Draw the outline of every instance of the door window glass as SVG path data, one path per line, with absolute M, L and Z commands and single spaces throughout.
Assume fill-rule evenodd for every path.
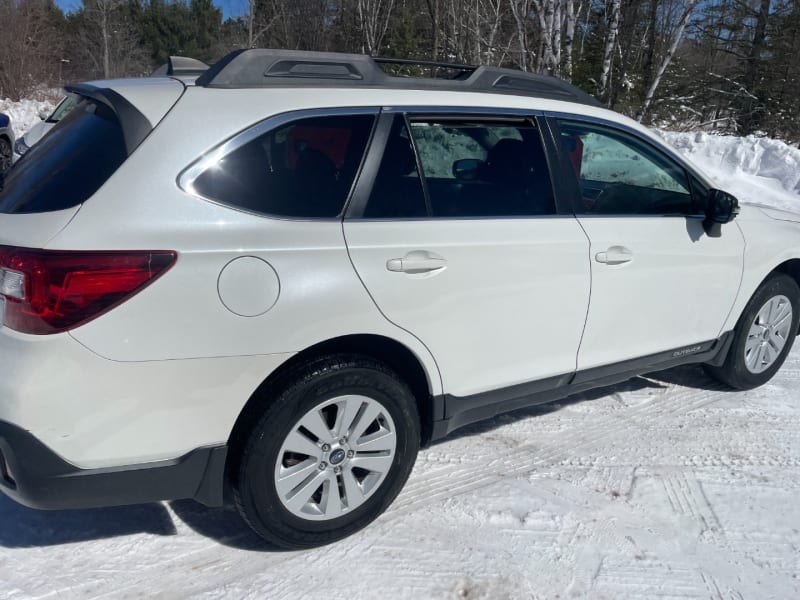
M 555 213 L 554 197 L 544 149 L 537 129 L 528 120 L 511 123 L 444 119 L 413 118 L 407 123 L 404 116 L 397 115 L 381 163 L 364 215 L 366 218 L 461 217 L 500 217 L 545 215 Z
M 546 157 L 538 130 L 528 121 L 513 123 L 500 123 L 426 119 L 411 119 L 411 133 L 419 156 L 433 217 L 494 217 L 546 215 L 555 213 L 554 197 Z
M 693 203 L 686 172 L 682 167 L 652 146 L 637 138 L 611 128 L 578 122 L 560 121 L 561 141 L 567 153 L 580 186 L 581 200 L 575 210 L 582 214 L 693 214 L 697 212 Z

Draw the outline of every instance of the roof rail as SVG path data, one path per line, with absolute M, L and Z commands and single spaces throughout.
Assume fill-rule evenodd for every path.
M 558 78 L 503 68 L 376 57 L 367 55 L 266 49 L 244 49 L 230 53 L 199 76 L 194 85 L 215 88 L 292 87 L 360 87 L 431 90 L 464 91 L 517 95 L 566 101 L 597 106 L 602 106 L 593 96 Z M 458 71 L 453 79 L 393 76 L 386 73 L 380 65 L 412 65 Z

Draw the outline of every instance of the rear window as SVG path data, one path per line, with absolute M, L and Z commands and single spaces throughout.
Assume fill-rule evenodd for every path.
M 363 157 L 374 121 L 373 115 L 334 115 L 300 119 L 270 131 L 235 149 L 213 166 L 199 175 L 192 183 L 192 190 L 205 198 L 248 211 L 262 214 L 295 218 L 332 218 L 338 216 L 342 211 Z
M 0 195 L 0 213 L 6 214 L 50 212 L 70 208 L 80 204 L 92 196 L 126 159 L 127 153 L 123 132 L 114 112 L 106 106 L 89 99 L 82 99 L 45 137 L 25 154 L 6 175 Z

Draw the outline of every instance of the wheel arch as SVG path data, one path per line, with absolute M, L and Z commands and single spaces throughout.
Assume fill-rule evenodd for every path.
M 292 356 L 271 373 L 258 387 L 250 397 L 236 419 L 228 441 L 229 457 L 235 456 L 237 449 L 244 439 L 251 424 L 257 421 L 270 397 L 271 389 L 277 388 L 300 367 L 309 361 L 326 355 L 347 353 L 368 356 L 384 363 L 398 374 L 409 386 L 415 398 L 420 418 L 421 442 L 423 446 L 430 442 L 437 408 L 431 380 L 436 374 L 428 373 L 419 357 L 404 344 L 385 336 L 373 334 L 354 334 L 329 339 L 318 343 Z

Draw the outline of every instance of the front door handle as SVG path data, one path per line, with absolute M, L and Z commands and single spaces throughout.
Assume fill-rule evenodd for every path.
M 396 272 L 401 272 L 411 274 L 420 274 L 439 270 L 444 268 L 447 263 L 445 259 L 425 251 L 415 251 L 409 253 L 402 258 L 397 258 L 389 259 L 386 264 L 387 271 Z
M 615 265 L 627 263 L 632 261 L 634 257 L 633 252 L 627 248 L 622 246 L 611 246 L 604 252 L 600 252 L 595 255 L 595 260 L 600 263 L 611 265 Z

